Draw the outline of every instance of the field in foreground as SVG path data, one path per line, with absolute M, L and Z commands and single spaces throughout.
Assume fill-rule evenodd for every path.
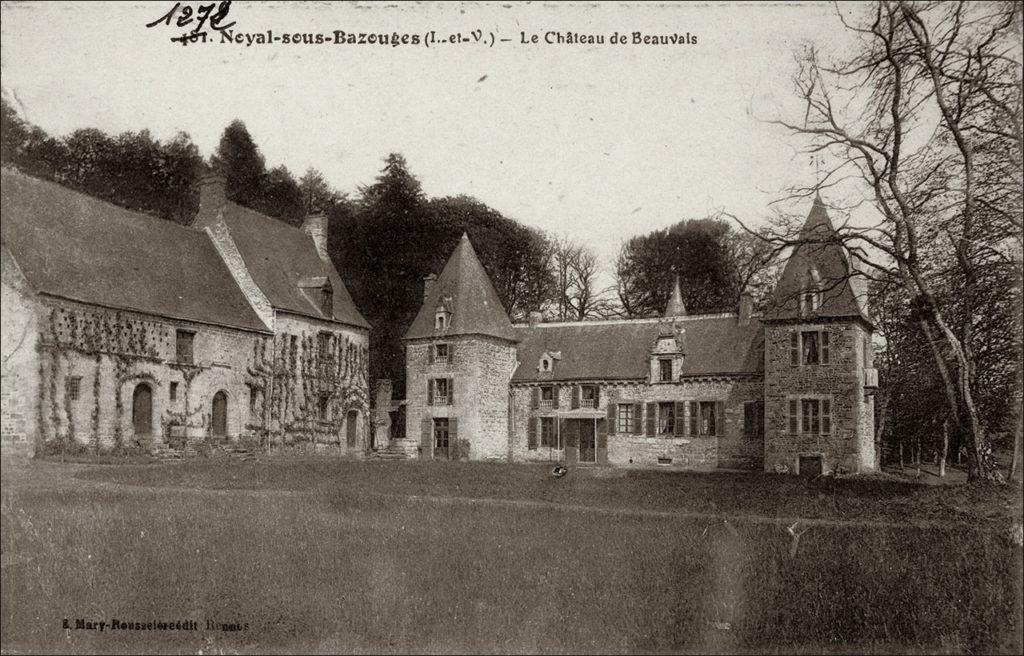
M 4 651 L 423 651 L 678 651 L 1019 652 L 1021 641 L 1021 551 L 1007 529 L 1020 518 L 1019 489 L 985 496 L 968 490 L 913 486 L 886 480 L 804 481 L 778 476 L 578 470 L 557 481 L 542 467 L 445 463 L 358 463 L 322 461 L 256 463 L 196 461 L 163 466 L 64 466 L 39 462 L 4 467 L 2 518 L 2 646 Z M 198 631 L 95 631 L 62 629 L 63 619 L 112 620 L 137 622 L 196 620 Z M 206 621 L 239 624 L 241 631 L 206 630 Z

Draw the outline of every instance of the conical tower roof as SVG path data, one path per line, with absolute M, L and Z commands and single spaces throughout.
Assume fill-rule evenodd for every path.
M 810 314 L 820 317 L 858 317 L 868 322 L 865 278 L 859 276 L 844 247 L 838 240 L 829 241 L 838 235 L 824 203 L 818 194 L 801 230 L 800 237 L 801 243 L 795 247 L 775 288 L 773 306 L 766 314 L 767 319 L 787 319 L 801 316 L 799 296 L 802 292 L 814 289 L 821 293 L 820 306 Z
M 664 317 L 682 317 L 687 315 L 687 311 L 682 298 L 680 279 L 678 273 L 675 277 L 673 290 L 664 313 Z
M 439 336 L 482 335 L 516 342 L 514 330 L 489 277 L 482 265 L 468 236 L 464 233 L 439 276 L 426 296 L 423 305 L 405 335 L 404 339 L 418 339 Z M 451 313 L 446 329 L 440 331 L 435 329 L 435 317 L 439 308 Z

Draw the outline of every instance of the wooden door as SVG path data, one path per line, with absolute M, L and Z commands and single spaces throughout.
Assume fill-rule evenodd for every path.
M 567 419 L 562 419 L 560 427 L 564 453 L 564 458 L 567 465 L 575 464 L 578 458 L 577 420 Z
M 579 436 L 579 462 L 596 462 L 596 419 L 577 420 Z
M 148 435 L 152 434 L 152 390 L 148 384 L 142 383 L 135 388 L 133 395 L 132 418 L 135 435 Z
M 358 412 L 354 410 L 350 410 L 347 414 L 346 423 L 346 444 L 348 448 L 355 448 L 357 441 L 357 430 Z
M 213 398 L 212 411 L 212 422 L 211 431 L 214 436 L 222 437 L 227 434 L 227 394 L 223 390 L 217 392 Z

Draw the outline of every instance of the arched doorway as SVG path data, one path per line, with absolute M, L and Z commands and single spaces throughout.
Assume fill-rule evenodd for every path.
M 137 435 L 148 435 L 152 434 L 152 391 L 150 386 L 145 383 L 141 383 L 135 389 L 133 393 L 132 418 L 134 433 Z
M 225 391 L 221 390 L 216 393 L 213 399 L 212 412 L 212 435 L 222 437 L 227 434 L 227 395 Z

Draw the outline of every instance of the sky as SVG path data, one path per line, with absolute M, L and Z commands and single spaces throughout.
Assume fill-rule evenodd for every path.
M 187 131 L 206 157 L 213 151 L 226 124 L 241 118 L 271 167 L 283 163 L 298 177 L 309 166 L 317 167 L 337 189 L 350 193 L 375 179 L 388 152 L 401 152 L 429 196 L 467 194 L 528 225 L 581 241 L 594 249 L 610 270 L 622 242 L 631 236 L 725 209 L 756 226 L 788 185 L 812 185 L 817 173 L 801 142 L 764 119 L 803 116 L 791 93 L 795 50 L 809 43 L 838 54 L 850 45 L 831 3 L 739 4 L 504 4 L 232 3 L 227 20 L 239 43 L 224 43 L 215 30 L 207 43 L 183 45 L 169 41 L 191 27 L 147 26 L 174 7 L 174 1 L 119 3 L 2 3 L 0 66 L 4 96 L 30 121 L 57 136 L 88 126 L 114 133 L 146 129 L 162 140 Z M 245 43 L 246 37 L 269 31 L 275 34 L 321 33 L 333 40 L 333 32 L 416 35 L 419 45 Z M 553 31 L 605 36 L 603 45 L 545 43 L 545 34 Z M 682 36 L 696 44 L 632 44 L 632 33 Z M 470 36 L 478 29 L 484 42 L 424 44 L 427 33 Z M 627 35 L 626 44 L 610 44 L 613 32 Z

